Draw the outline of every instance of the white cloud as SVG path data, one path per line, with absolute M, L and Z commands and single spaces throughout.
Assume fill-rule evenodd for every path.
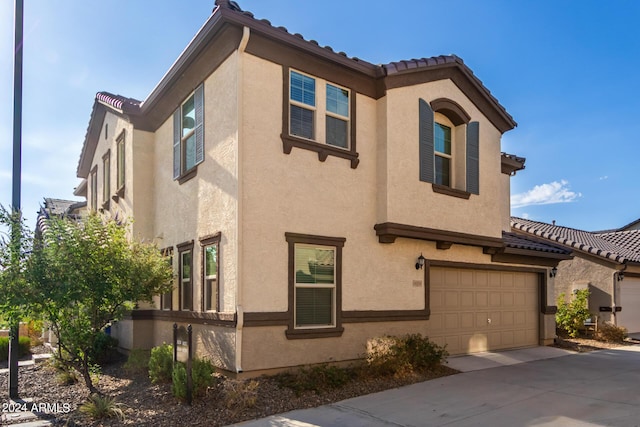
M 608 178 L 608 176 L 604 175 L 606 176 L 603 176 L 599 177 L 599 180 L 607 180 Z
M 582 196 L 582 194 L 574 192 L 569 189 L 569 183 L 565 180 L 561 180 L 560 182 L 556 181 L 545 184 L 537 185 L 532 189 L 523 193 L 518 194 L 511 196 L 511 208 L 518 208 L 533 205 L 540 205 L 562 203 L 569 203 L 574 201 Z

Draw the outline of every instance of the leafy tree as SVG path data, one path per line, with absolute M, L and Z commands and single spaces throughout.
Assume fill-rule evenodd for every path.
M 31 251 L 32 236 L 25 224 L 20 212 L 15 210 L 10 212 L 0 205 L 0 310 L 2 323 L 12 325 L 16 324 L 27 315 L 29 295 L 26 283 L 25 272 L 29 255 Z
M 38 311 L 49 323 L 59 342 L 59 357 L 69 366 L 79 371 L 91 392 L 98 392 L 94 385 L 90 374 L 95 362 L 95 352 L 107 326 L 114 320 L 118 320 L 139 301 L 152 302 L 152 297 L 170 290 L 172 286 L 172 271 L 158 249 L 154 245 L 128 240 L 126 227 L 113 220 L 105 220 L 94 213 L 79 221 L 55 218 L 48 220 L 48 226 L 41 239 L 35 243 L 28 270 L 33 294 L 32 302 Z
M 588 289 L 576 290 L 569 303 L 565 301 L 565 294 L 563 293 L 558 296 L 557 303 L 556 323 L 558 328 L 564 330 L 570 337 L 576 337 L 580 329 L 584 327 L 584 322 L 591 317 L 588 307 L 588 298 L 590 293 Z

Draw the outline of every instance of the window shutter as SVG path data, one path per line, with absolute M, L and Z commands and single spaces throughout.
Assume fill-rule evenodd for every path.
M 466 160 L 467 168 L 466 172 L 467 192 L 478 195 L 479 193 L 479 122 L 470 122 L 467 126 L 467 145 L 466 150 L 467 158 Z
M 434 182 L 434 123 L 434 113 L 429 104 L 425 100 L 419 99 L 419 147 L 420 169 L 420 180 L 426 182 Z
M 174 125 L 173 134 L 173 178 L 175 179 L 179 178 L 181 171 L 181 148 L 181 107 L 178 107 L 173 116 L 173 127 Z
M 195 130 L 196 144 L 196 156 L 195 165 L 204 162 L 204 88 L 202 84 L 196 88 L 194 95 L 195 110 L 196 126 Z

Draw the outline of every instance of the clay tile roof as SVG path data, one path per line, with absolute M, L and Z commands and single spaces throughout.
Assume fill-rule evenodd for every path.
M 572 252 L 559 246 L 552 245 L 541 240 L 509 232 L 503 232 L 503 240 L 506 246 L 511 248 L 528 250 L 565 255 Z
M 142 103 L 138 100 L 132 98 L 128 98 L 120 95 L 115 95 L 108 92 L 98 92 L 96 95 L 96 100 L 104 103 L 110 106 L 128 113 L 133 113 L 138 112 Z
M 601 234 L 535 221 L 515 217 L 511 217 L 511 228 L 539 237 L 606 259 L 619 263 L 632 262 L 640 262 L 640 233 L 630 232 L 616 232 Z M 628 236 L 621 236 L 621 234 L 628 233 Z

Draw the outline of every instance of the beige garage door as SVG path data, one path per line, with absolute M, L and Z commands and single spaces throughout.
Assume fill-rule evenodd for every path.
M 617 314 L 617 324 L 626 328 L 630 334 L 640 332 L 640 278 L 635 278 L 625 277 L 623 281 L 619 282 L 620 295 L 619 299 L 622 311 Z
M 431 315 L 429 322 L 429 338 L 441 345 L 446 344 L 450 355 L 538 345 L 539 304 L 538 275 L 534 273 L 446 268 L 442 267 L 432 267 L 430 274 Z

